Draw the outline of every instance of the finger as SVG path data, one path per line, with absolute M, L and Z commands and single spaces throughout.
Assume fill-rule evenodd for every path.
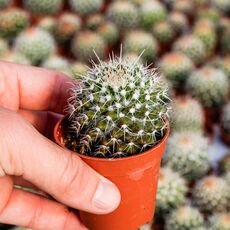
M 0 177 L 0 185 L 3 191 L 0 190 L 1 196 L 0 211 L 0 222 L 3 223 L 16 225 L 23 226 L 39 230 L 40 229 L 45 229 L 49 230 L 60 229 L 66 230 L 77 229 L 81 230 L 86 229 L 78 219 L 76 215 L 68 210 L 65 206 L 58 203 L 54 201 L 49 200 L 43 197 L 39 196 L 23 191 L 17 189 L 13 189 L 12 184 L 12 180 L 8 177 Z
M 19 110 L 18 113 L 19 114 L 25 119 L 31 123 L 39 132 L 50 138 L 53 136 L 52 133 L 53 130 L 55 125 L 57 122 L 63 115 L 58 114 L 53 112 L 45 111 L 37 111 L 23 110 Z
M 63 149 L 47 139 L 38 132 L 28 123 L 17 114 L 4 109 L 0 109 L 0 140 L 2 140 L 0 147 L 0 170 L 9 175 L 23 176 L 23 178 L 48 193 L 60 202 L 77 209 L 100 214 L 108 213 L 114 210 L 119 205 L 120 199 L 120 195 L 118 189 L 110 182 L 101 176 L 84 163 L 77 154 L 73 154 Z
M 5 62 L 0 62 L 0 96 L 1 94 L 0 102 L 0 106 L 16 111 L 20 108 L 21 109 L 32 110 L 48 110 L 56 112 L 63 113 L 63 110 L 66 104 L 67 99 L 69 96 L 69 89 L 71 85 L 71 79 L 63 74 L 58 72 L 31 66 L 21 65 Z

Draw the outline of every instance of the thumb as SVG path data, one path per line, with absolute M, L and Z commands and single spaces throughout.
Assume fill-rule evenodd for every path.
M 74 208 L 98 214 L 105 214 L 113 211 L 119 205 L 120 199 L 120 194 L 115 185 L 100 175 L 83 162 L 77 154 L 72 154 L 53 143 L 40 134 L 33 126 L 18 115 L 5 109 L 0 108 L 0 175 L 10 175 L 21 176 L 52 196 L 61 203 Z

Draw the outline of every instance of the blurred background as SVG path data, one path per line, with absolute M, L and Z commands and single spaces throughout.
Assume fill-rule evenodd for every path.
M 157 69 L 168 86 L 170 95 L 172 99 L 171 126 L 171 132 L 162 164 L 159 180 L 157 196 L 157 206 L 153 223 L 143 227 L 143 229 L 168 230 L 230 230 L 230 149 L 230 95 L 229 91 L 230 75 L 230 0 L 57 0 L 0 0 L 0 60 L 29 65 L 39 66 L 63 72 L 73 79 L 80 79 L 86 74 L 92 62 L 109 59 L 109 55 L 122 53 L 123 57 Z M 0 225 L 0 230 L 9 229 L 13 226 Z

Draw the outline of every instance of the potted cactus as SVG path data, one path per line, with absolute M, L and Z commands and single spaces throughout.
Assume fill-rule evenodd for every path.
M 168 114 L 169 110 L 169 99 L 167 93 L 167 88 L 161 80 L 161 77 L 152 69 L 148 69 L 137 61 L 132 61 L 126 58 L 114 58 L 106 62 L 99 61 L 99 64 L 93 64 L 93 66 L 82 79 L 82 82 L 72 89 L 72 95 L 69 100 L 68 111 L 68 115 L 56 125 L 54 132 L 54 138 L 59 145 L 72 151 L 72 154 L 78 154 L 84 161 L 98 172 L 109 179 L 117 185 L 121 194 L 121 203 L 117 210 L 107 215 L 97 215 L 88 213 L 81 211 L 80 214 L 83 221 L 89 229 L 100 230 L 108 229 L 113 230 L 133 230 L 151 221 L 154 211 L 156 191 L 161 159 L 164 151 L 165 145 L 169 132 Z

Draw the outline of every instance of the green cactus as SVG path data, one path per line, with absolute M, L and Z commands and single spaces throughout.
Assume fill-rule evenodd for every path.
M 49 16 L 44 16 L 44 18 L 43 16 L 39 22 L 38 21 L 37 27 L 50 33 L 53 34 L 56 26 L 57 24 L 57 22 L 56 18 Z
M 159 67 L 162 73 L 166 78 L 168 80 L 172 83 L 175 88 L 179 88 L 183 86 L 186 80 L 189 76 L 193 70 L 194 66 L 190 58 L 183 54 L 184 53 L 175 52 L 171 52 L 173 53 L 168 53 L 163 56 L 159 63 Z
M 47 32 L 43 30 L 39 29 L 35 27 L 36 28 L 30 28 L 23 32 L 16 38 L 15 43 L 15 47 L 16 51 L 24 55 L 30 60 L 32 64 L 38 64 L 45 60 L 46 59 L 54 53 L 56 47 L 55 44 L 53 37 Z
M 204 60 L 206 54 L 204 45 L 200 39 L 193 35 L 187 35 L 183 36 L 176 41 L 173 46 L 173 49 L 178 52 L 181 52 L 186 55 L 192 60 L 194 64 L 201 64 Z
M 225 212 L 229 206 L 230 199 L 230 195 L 229 190 L 230 188 L 226 181 L 223 178 L 212 175 L 208 176 L 197 182 L 192 192 L 193 200 L 194 204 L 202 211 L 209 214 L 212 213 Z
M 171 118 L 171 122 L 173 131 L 181 131 L 185 130 L 194 131 L 202 131 L 204 127 L 204 113 L 201 104 L 197 100 L 187 96 L 184 97 L 179 97 L 174 99 L 172 103 L 172 110 L 173 110 Z
M 221 127 L 223 134 L 228 135 L 230 135 L 230 102 L 228 102 L 224 107 L 222 112 L 221 121 Z
M 168 21 L 161 21 L 163 22 L 159 22 L 154 25 L 153 26 L 152 31 L 154 36 L 159 42 L 159 43 L 163 44 L 167 44 L 171 42 L 173 40 L 175 33 L 172 28 Z
M 187 84 L 187 86 L 192 95 L 199 99 L 203 106 L 207 108 L 219 107 L 223 105 L 225 102 L 227 98 L 228 92 L 228 79 L 224 72 L 219 69 L 209 66 L 205 66 L 193 72 L 188 79 Z
M 192 0 L 193 3 L 195 8 L 202 8 L 207 6 L 208 4 L 209 6 L 209 0 Z
M 155 0 L 150 0 L 143 2 L 143 3 L 140 8 L 140 23 L 143 28 L 150 28 L 156 23 L 160 21 L 162 21 L 166 19 L 166 10 L 163 4 Z
M 230 213 L 218 213 L 220 214 L 216 214 L 212 216 L 209 220 L 209 224 L 212 230 L 230 230 Z
M 225 173 L 230 172 L 230 152 L 228 153 L 227 153 L 225 157 L 220 161 L 219 165 L 219 169 L 221 173 Z M 227 106 L 230 108 L 230 105 Z
M 3 9 L 9 6 L 12 2 L 12 0 L 0 0 L 0 9 Z
M 138 24 L 139 18 L 139 14 L 138 9 L 135 5 L 130 2 L 126 1 L 116 1 L 112 3 L 111 3 L 108 8 L 106 14 L 108 19 L 117 25 L 118 29 L 124 31 L 131 28 L 135 28 Z
M 212 7 L 208 7 L 210 8 L 203 8 L 198 11 L 197 16 L 197 20 L 201 20 L 205 19 L 209 20 L 215 24 L 215 25 L 219 25 L 218 24 L 220 20 L 220 12 L 216 9 Z
M 69 41 L 74 37 L 75 33 L 79 32 L 81 28 L 81 24 L 82 24 L 81 20 L 76 14 L 68 13 L 64 13 L 59 17 L 54 30 L 54 35 L 57 41 L 61 43 L 64 43 Z
M 220 42 L 221 44 L 221 49 L 224 54 L 226 54 L 230 55 L 230 24 L 223 32 L 221 36 Z
M 217 41 L 217 38 L 216 33 L 213 27 L 213 22 L 212 24 L 210 20 L 203 19 L 203 20 L 198 21 L 195 26 L 193 31 L 194 35 L 198 37 L 203 43 L 206 51 L 206 53 L 208 56 L 212 55 L 215 49 Z
M 161 217 L 169 213 L 174 209 L 178 207 L 183 205 L 185 202 L 185 196 L 187 192 L 188 189 L 185 180 L 177 173 L 171 170 L 170 168 L 164 167 L 165 168 L 161 168 L 159 178 L 157 191 L 156 200 L 156 217 Z
M 1 60 L 10 62 L 18 64 L 30 65 L 31 63 L 29 59 L 24 56 L 24 55 L 17 52 L 11 51 L 10 51 L 6 53 L 2 56 L 1 55 Z
M 173 7 L 172 7 L 174 11 L 181 12 L 187 15 L 192 15 L 194 12 L 194 5 L 192 1 L 190 0 L 176 0 L 173 5 Z
M 174 31 L 178 34 L 179 34 L 183 33 L 187 31 L 189 26 L 188 20 L 187 18 L 183 13 L 179 12 L 172 11 L 168 16 L 168 18 L 169 22 L 172 27 L 173 31 Z
M 227 14 L 228 13 L 230 12 L 230 1 L 228 0 L 211 0 L 211 4 L 215 7 L 222 12 Z
M 82 79 L 85 75 L 86 77 L 88 69 L 87 65 L 81 62 L 75 62 L 73 63 L 72 63 L 71 67 L 71 71 L 74 79 Z
M 66 58 L 56 55 L 52 55 L 54 56 L 51 56 L 43 62 L 41 66 L 45 68 L 56 70 L 64 70 L 68 68 L 69 68 L 70 64 L 68 60 Z
M 37 15 L 52 15 L 58 13 L 61 9 L 63 4 L 63 0 L 23 0 L 24 7 L 31 13 Z
M 104 40 L 101 36 L 94 32 L 88 31 L 83 31 L 76 35 L 72 42 L 72 49 L 74 56 L 80 60 L 81 61 L 89 62 L 90 60 L 91 59 L 96 60 L 97 58 L 95 54 L 96 53 L 98 57 L 103 58 L 105 54 L 106 45 Z
M 102 0 L 69 0 L 69 3 L 73 11 L 81 15 L 89 15 L 93 13 L 99 12 L 101 9 L 103 5 L 104 1 Z
M 135 53 L 138 55 L 142 54 L 141 56 L 144 61 L 148 63 L 151 62 L 153 62 L 156 58 L 158 51 L 158 46 L 157 42 L 153 36 L 149 33 L 141 30 L 136 30 L 129 32 L 125 37 L 123 42 L 124 48 L 124 53 Z
M 174 170 L 178 172 L 187 179 L 191 181 L 195 180 L 205 175 L 208 171 L 210 167 L 210 162 L 208 154 L 208 140 L 202 134 L 202 133 L 190 131 L 182 131 L 178 132 L 174 132 L 169 139 L 167 145 L 166 154 L 164 160 L 167 166 L 171 167 Z
M 99 26 L 101 26 L 105 21 L 104 15 L 99 13 L 97 13 L 95 14 L 89 15 L 86 21 L 86 27 L 91 30 L 97 30 Z
M 184 206 L 175 210 L 170 214 L 166 220 L 166 230 L 197 230 L 203 227 L 204 223 L 204 219 L 201 213 L 196 208 L 188 206 Z
M 163 85 L 160 78 L 153 69 L 148 69 L 138 62 L 132 62 L 121 57 L 112 59 L 107 62 L 100 61 L 99 64 L 94 64 L 82 81 L 82 88 L 77 87 L 73 89 L 73 94 L 69 101 L 69 110 L 70 116 L 66 126 L 71 128 L 64 129 L 65 137 L 64 137 L 66 147 L 81 154 L 106 158 L 114 158 L 118 157 L 129 156 L 140 153 L 156 145 L 164 137 L 167 127 L 167 123 L 165 119 L 168 115 L 168 105 L 169 99 L 167 93 L 167 87 Z
M 142 57 L 135 53 L 131 52 L 127 53 L 126 52 L 123 56 L 124 59 L 127 59 L 133 62 L 136 62 L 137 61 L 141 63 L 142 64 L 144 64 L 144 59 L 143 61 Z
M 227 171 L 224 176 L 225 181 L 227 182 L 230 187 L 230 171 Z
M 107 44 L 111 45 L 115 44 L 118 40 L 119 36 L 119 32 L 117 27 L 114 23 L 108 22 L 106 22 L 104 23 L 98 27 L 97 32 L 98 34 L 102 36 Z
M 7 53 L 9 49 L 8 44 L 4 39 L 0 38 L 0 57 L 1 57 Z
M 29 18 L 28 14 L 24 10 L 17 8 L 10 8 L 1 12 L 0 17 L 0 37 L 3 37 L 9 39 L 13 38 L 15 36 L 22 31 L 28 26 L 29 22 Z

